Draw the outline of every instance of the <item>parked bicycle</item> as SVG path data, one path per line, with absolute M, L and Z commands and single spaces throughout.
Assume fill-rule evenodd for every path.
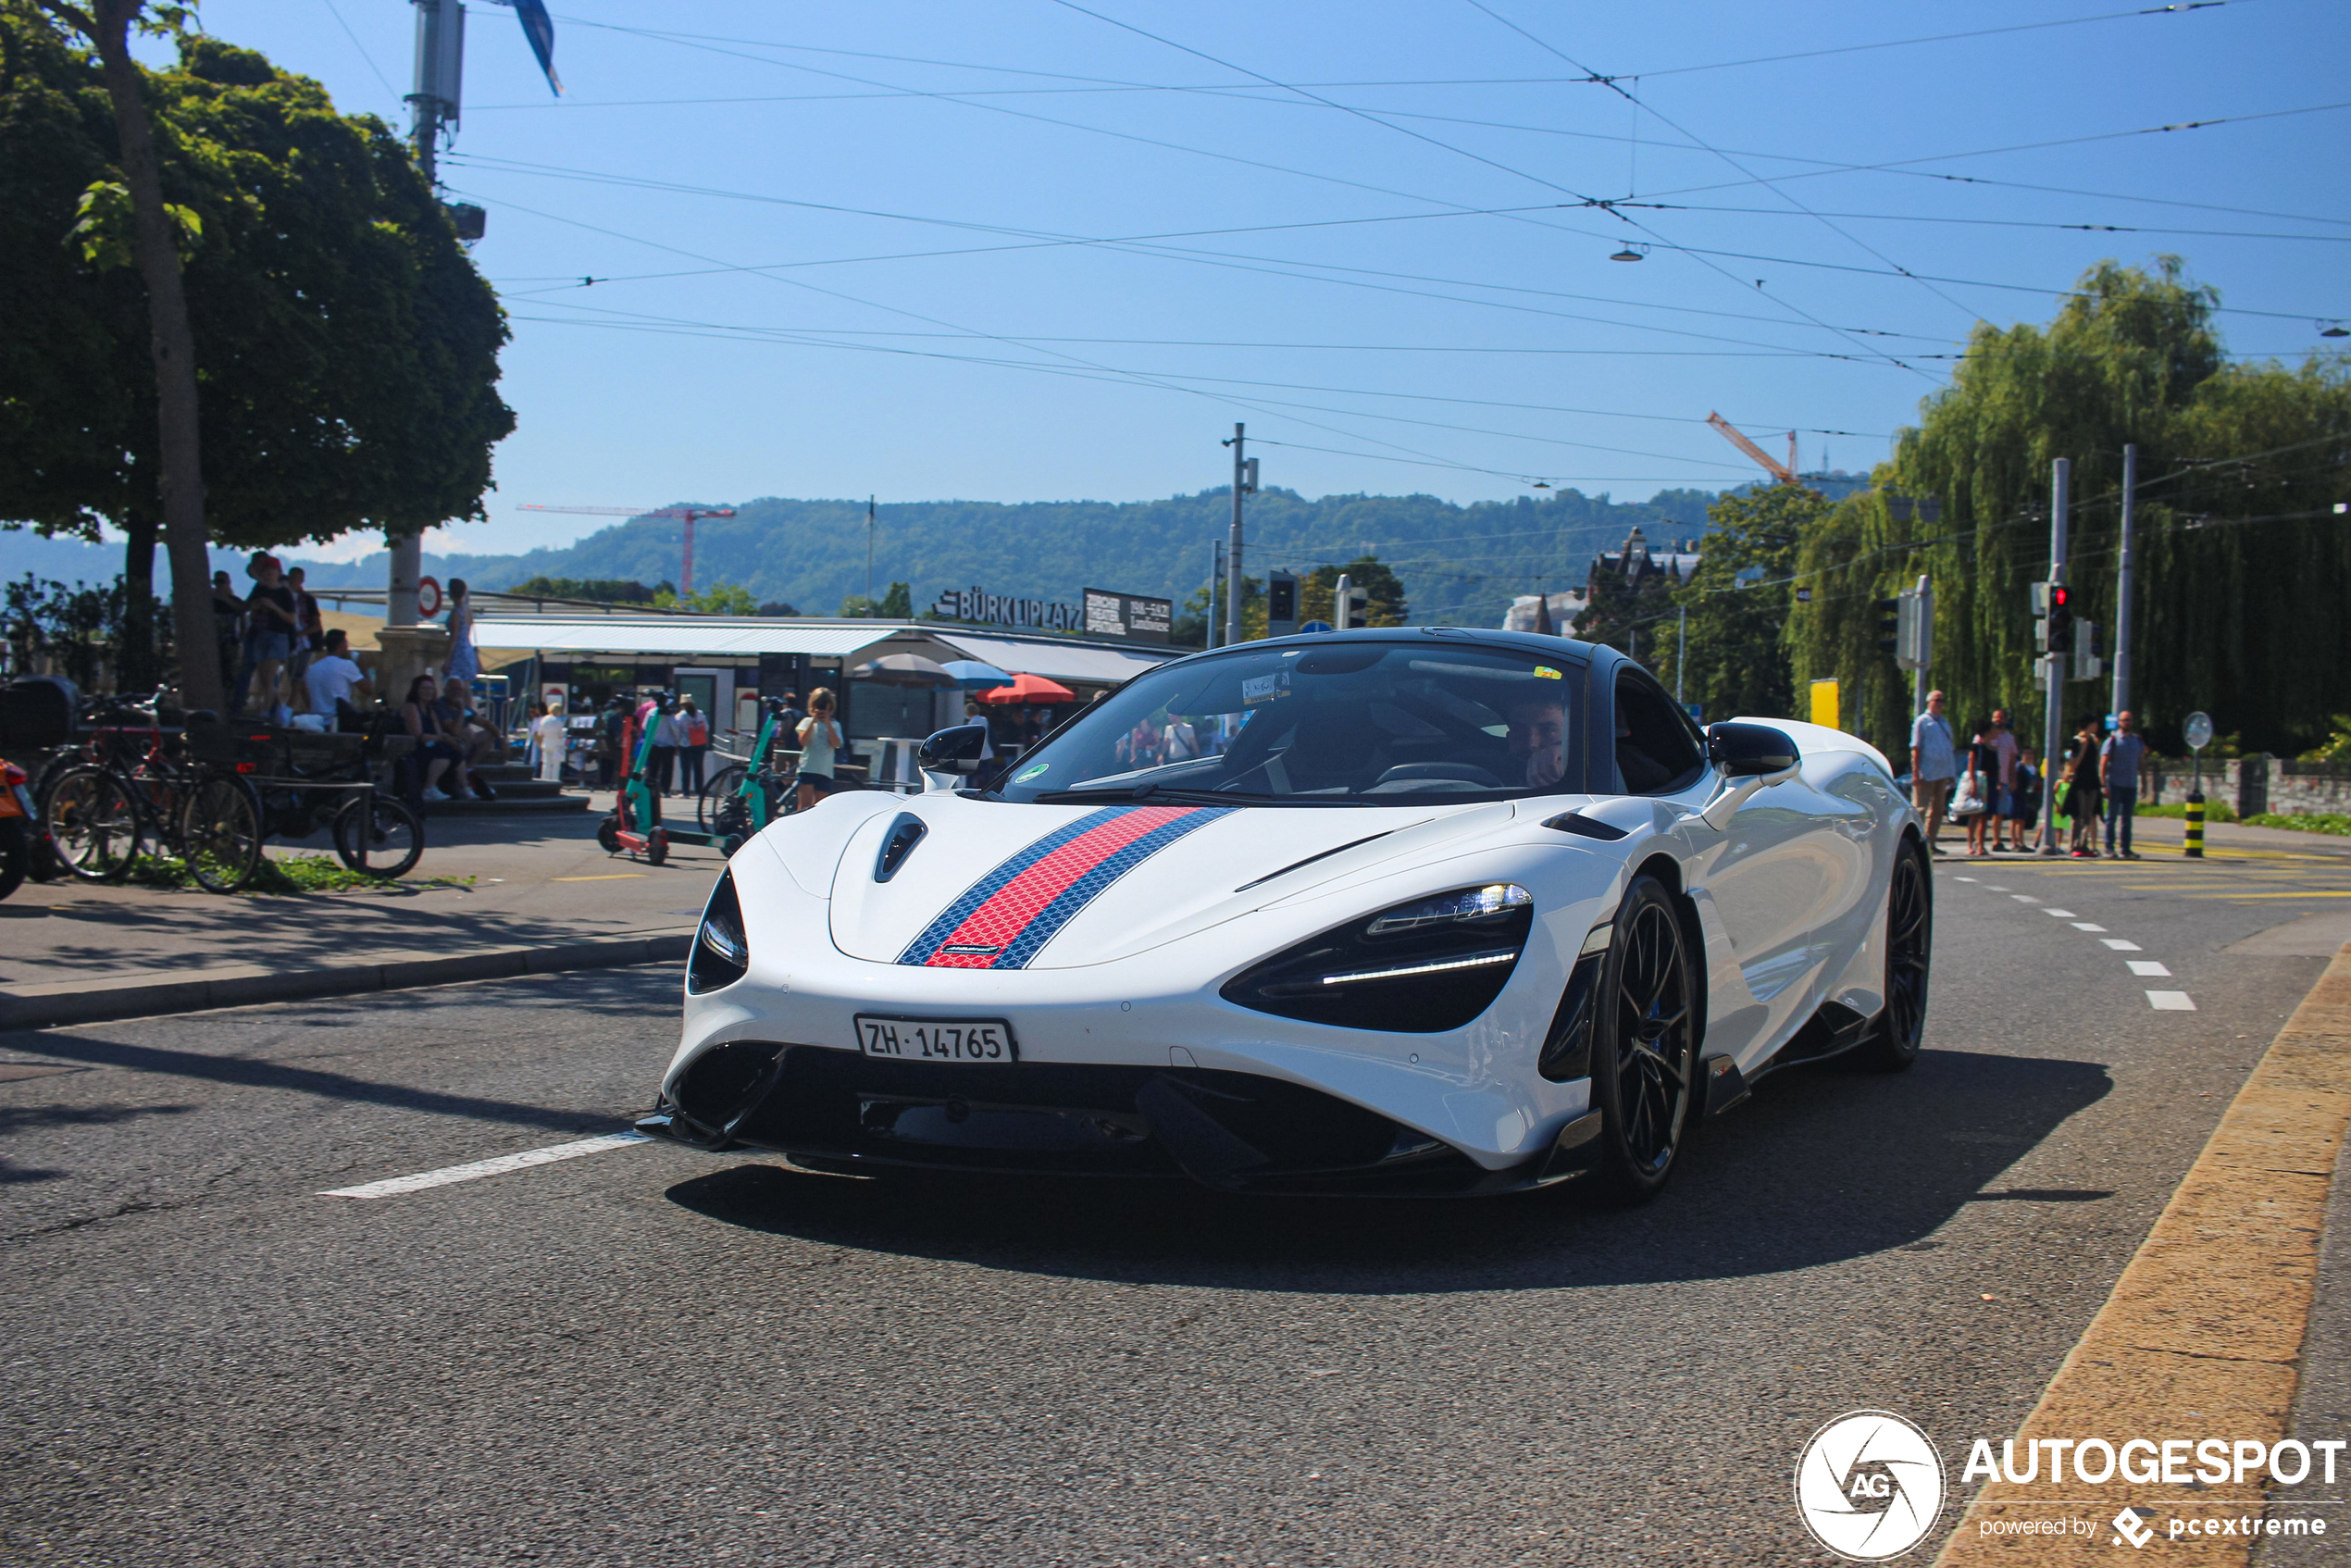
M 262 842 L 258 794 L 235 770 L 189 759 L 164 732 L 155 711 L 115 700 L 93 705 L 94 728 L 86 742 L 51 766 L 39 790 L 39 806 L 59 862 L 77 879 L 119 883 L 143 857 L 180 859 L 206 890 L 230 892 L 248 881 L 258 865 Z
M 402 800 L 374 789 L 372 765 L 380 751 L 380 738 L 366 734 L 312 731 L 242 720 L 224 722 L 205 714 L 191 716 L 186 733 L 191 755 L 238 778 L 251 792 L 250 804 L 226 792 L 202 796 L 201 828 L 226 842 L 241 842 L 249 832 L 256 846 L 269 835 L 301 840 L 327 826 L 336 856 L 351 870 L 388 879 L 403 877 L 419 862 L 426 847 L 423 822 Z
M 774 820 L 794 809 L 790 773 L 776 765 L 784 758 L 777 742 L 784 703 L 773 697 L 762 703 L 762 722 L 747 762 L 732 764 L 712 778 L 697 801 L 697 825 L 708 832 L 728 856 Z

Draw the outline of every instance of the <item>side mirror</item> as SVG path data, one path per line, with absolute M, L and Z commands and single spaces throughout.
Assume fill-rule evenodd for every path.
M 1706 732 L 1709 760 L 1730 778 L 1747 778 L 1788 773 L 1799 765 L 1801 756 L 1794 740 L 1785 732 L 1770 726 L 1725 721 L 1710 726 Z
M 989 740 L 988 726 L 976 722 L 935 731 L 922 742 L 917 754 L 918 766 L 925 772 L 966 776 L 978 772 Z

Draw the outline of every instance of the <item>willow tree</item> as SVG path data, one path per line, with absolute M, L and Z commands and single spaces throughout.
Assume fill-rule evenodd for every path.
M 2351 454 L 2351 380 L 2339 358 L 2302 366 L 2230 365 L 2213 323 L 2217 294 L 2186 280 L 2176 258 L 2161 257 L 2150 270 L 2103 263 L 2086 273 L 2048 327 L 1978 328 L 1950 386 L 1924 401 L 1919 424 L 1902 430 L 1874 494 L 1851 500 L 1808 537 L 1800 566 L 1816 593 L 1791 619 L 1790 643 L 1799 677 L 1837 674 L 1900 704 L 1907 698 L 1880 650 L 1874 602 L 1930 575 L 1937 599 L 1933 683 L 1946 691 L 1963 724 L 1999 705 L 2038 717 L 2029 584 L 2046 575 L 2052 459 L 2072 461 L 2070 576 L 2076 616 L 2101 627 L 2101 652 L 2114 624 L 2122 446 L 2139 447 L 2138 573 L 2133 697 L 2159 747 L 2176 746 L 2180 717 L 2201 707 L 2252 749 L 2300 750 L 2351 698 L 2351 531 L 2332 514 Z M 2110 689 L 2105 681 L 2068 686 L 2069 716 L 2104 711 Z
M 1788 616 L 1796 604 L 1792 580 L 1802 541 L 1830 510 L 1822 493 L 1805 487 L 1775 484 L 1751 492 L 1723 494 L 1708 508 L 1712 529 L 1706 535 L 1698 569 L 1671 597 L 1674 614 L 1660 621 L 1648 641 L 1670 653 L 1657 665 L 1661 678 L 1698 704 L 1710 721 L 1740 716 L 1797 717 L 1789 659 L 1782 645 Z

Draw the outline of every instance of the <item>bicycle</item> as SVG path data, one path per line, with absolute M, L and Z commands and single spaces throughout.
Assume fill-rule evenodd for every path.
M 246 720 L 224 725 L 207 715 L 192 715 L 187 732 L 190 753 L 236 777 L 252 792 L 252 821 L 245 822 L 243 804 L 226 792 L 199 796 L 205 828 L 240 844 L 248 831 L 254 840 L 256 869 L 261 841 L 272 834 L 305 839 L 327 824 L 337 857 L 353 871 L 387 879 L 402 877 L 420 861 L 426 844 L 422 822 L 404 803 L 374 788 L 370 765 L 381 743 L 372 735 L 284 728 Z
M 794 810 L 790 777 L 776 768 L 778 721 L 784 709 L 780 699 L 767 699 L 762 703 L 763 720 L 747 763 L 730 765 L 713 779 L 697 802 L 697 819 L 728 856 L 775 819 Z
M 40 809 L 60 863 L 77 879 L 98 883 L 124 881 L 142 856 L 181 859 L 200 887 L 221 893 L 243 887 L 257 868 L 262 849 L 258 794 L 237 772 L 184 761 L 173 754 L 154 712 L 108 702 L 93 709 L 97 726 L 85 746 L 46 772 L 40 793 Z

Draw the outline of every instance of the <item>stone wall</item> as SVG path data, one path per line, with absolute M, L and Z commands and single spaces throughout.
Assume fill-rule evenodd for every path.
M 2351 763 L 2291 761 L 2258 754 L 2236 760 L 2207 761 L 2204 767 L 2204 791 L 2208 801 L 2226 801 L 2241 817 L 2268 812 L 2284 815 L 2351 814 Z M 2144 763 L 2142 805 L 2183 801 L 2194 784 L 2195 773 L 2191 758 L 2148 758 Z

